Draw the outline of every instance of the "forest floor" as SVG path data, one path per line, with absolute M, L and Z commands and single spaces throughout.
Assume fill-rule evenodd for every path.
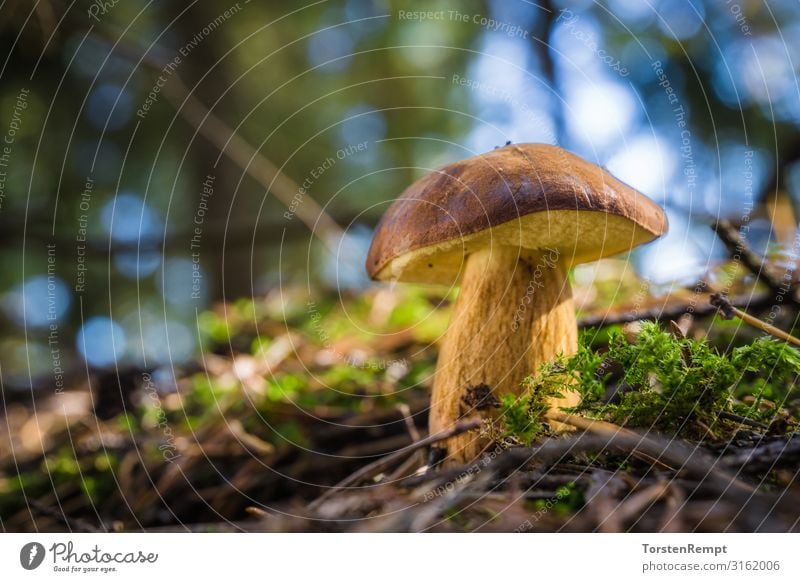
M 202 356 L 176 370 L 127 370 L 94 373 L 59 393 L 4 391 L 0 433 L 0 525 L 4 531 L 605 531 L 797 531 L 800 527 L 800 438 L 797 434 L 800 357 L 793 347 L 735 319 L 726 322 L 709 303 L 710 294 L 691 288 L 629 306 L 641 283 L 613 276 L 608 284 L 622 304 L 604 300 L 602 287 L 588 299 L 595 309 L 581 313 L 583 333 L 579 355 L 543 371 L 531 389 L 570 373 L 584 395 L 583 405 L 565 417 L 575 431 L 554 435 L 529 398 L 505 402 L 496 444 L 471 466 L 442 466 L 431 463 L 430 446 L 444 435 L 427 435 L 428 392 L 437 354 L 436 342 L 446 328 L 453 295 L 412 287 L 377 289 L 349 296 L 308 295 L 303 289 L 286 288 L 262 298 L 219 305 L 199 318 Z M 768 288 L 744 277 L 747 286 L 729 290 L 763 315 L 769 309 Z M 792 332 L 796 310 L 786 309 L 772 322 Z M 455 430 L 475 429 L 467 418 Z

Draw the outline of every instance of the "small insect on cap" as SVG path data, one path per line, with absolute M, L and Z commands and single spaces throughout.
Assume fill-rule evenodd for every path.
M 458 281 L 467 254 L 494 245 L 513 246 L 531 250 L 557 249 L 566 265 L 578 264 L 621 253 L 663 235 L 668 228 L 666 215 L 656 203 L 599 167 L 559 147 L 545 144 L 513 144 L 454 163 L 432 172 L 413 184 L 390 206 L 377 227 L 367 259 L 367 272 L 373 279 L 428 283 L 452 284 Z

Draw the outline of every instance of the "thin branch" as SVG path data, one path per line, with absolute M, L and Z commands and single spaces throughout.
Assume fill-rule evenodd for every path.
M 547 419 L 562 423 L 589 432 L 598 434 L 609 435 L 624 434 L 631 438 L 641 438 L 641 435 L 631 430 L 612 423 L 595 419 L 591 419 L 576 415 L 563 413 L 555 410 L 549 410 L 545 416 Z M 632 454 L 653 464 L 661 465 L 664 469 L 675 469 L 656 458 L 654 458 L 637 451 Z
M 740 415 L 725 411 L 722 411 L 717 414 L 719 418 L 756 428 L 764 430 L 768 430 L 769 426 L 763 423 Z
M 746 466 L 755 470 L 772 470 L 777 465 L 795 467 L 800 459 L 800 438 L 794 437 L 787 440 L 783 439 L 765 443 L 752 448 L 737 450 L 722 457 L 723 463 L 732 468 L 741 468 Z
M 739 261 L 754 275 L 767 286 L 775 296 L 783 296 L 796 307 L 800 306 L 800 302 L 796 295 L 794 285 L 788 285 L 772 272 L 767 262 L 748 246 L 738 230 L 727 220 L 720 220 L 711 225 L 713 229 L 726 246 L 732 258 Z
M 719 462 L 697 448 L 690 448 L 678 441 L 626 431 L 583 433 L 574 437 L 550 440 L 536 447 L 524 447 L 509 449 L 506 464 L 511 462 L 520 466 L 528 462 L 537 461 L 546 463 L 559 462 L 567 455 L 590 452 L 614 451 L 624 454 L 642 453 L 661 462 L 685 472 L 713 487 L 721 495 L 731 495 L 743 498 L 749 498 L 754 495 L 755 489 L 732 474 L 718 467 Z
M 405 403 L 398 403 L 395 407 L 402 415 L 406 425 L 407 430 L 413 442 L 419 441 L 422 438 L 415 424 L 414 419 L 409 406 Z
M 315 510 L 323 503 L 333 495 L 338 492 L 382 472 L 412 453 L 428 446 L 480 427 L 481 421 L 477 419 L 458 423 L 449 429 L 419 440 L 391 454 L 381 458 L 363 467 L 335 485 L 314 501 L 308 505 L 308 510 Z
M 800 347 L 800 339 L 787 333 L 782 330 L 755 317 L 737 308 L 720 293 L 715 293 L 711 295 L 710 304 L 717 308 L 721 314 L 726 320 L 735 317 L 748 324 L 775 337 Z
M 71 517 L 59 511 L 36 500 L 31 499 L 29 502 L 32 508 L 41 514 L 53 518 L 67 526 L 71 532 L 90 533 L 100 533 L 108 531 L 105 526 L 99 527 L 94 526 L 84 519 Z
M 603 313 L 590 313 L 581 318 L 578 322 L 580 328 L 601 327 L 616 324 L 630 323 L 643 320 L 662 321 L 676 320 L 685 314 L 690 314 L 696 317 L 702 317 L 714 314 L 719 310 L 706 302 L 696 299 L 682 301 L 677 301 L 645 308 L 634 309 L 626 307 Z M 760 295 L 744 295 L 730 300 L 732 305 L 752 309 L 769 308 L 775 300 L 768 293 Z

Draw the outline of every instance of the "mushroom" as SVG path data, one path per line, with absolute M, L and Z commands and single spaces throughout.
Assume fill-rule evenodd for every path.
M 488 424 L 496 420 L 500 396 L 522 393 L 522 380 L 559 355 L 571 356 L 577 351 L 577 325 L 568 274 L 569 267 L 627 251 L 667 232 L 666 215 L 657 204 L 600 168 L 559 147 L 542 144 L 514 144 L 451 164 L 416 181 L 391 205 L 377 226 L 367 259 L 367 273 L 375 280 L 455 285 L 460 281 L 461 287 L 446 336 L 442 342 L 433 385 L 429 425 L 431 435 L 452 427 L 460 418 L 478 416 Z M 477 458 L 491 440 L 491 430 L 479 430 L 448 439 L 446 455 L 451 461 L 466 462 Z M 564 399 L 550 399 L 552 408 L 578 403 L 576 392 L 564 390 Z

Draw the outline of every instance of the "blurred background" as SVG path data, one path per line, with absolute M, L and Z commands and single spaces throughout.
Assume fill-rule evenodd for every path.
M 754 251 L 794 266 L 797 203 L 800 199 L 800 10 L 793 0 L 415 1 L 370 0 L 178 2 L 7 0 L 0 5 L 0 266 L 0 379 L 6 404 L 89 386 L 98 417 L 110 419 L 126 408 L 129 386 L 155 386 L 159 407 L 180 390 L 181 378 L 212 365 L 200 349 L 274 356 L 293 321 L 330 352 L 339 327 L 329 316 L 348 297 L 373 296 L 383 289 L 369 284 L 362 266 L 373 228 L 386 208 L 409 183 L 436 167 L 511 142 L 556 143 L 604 167 L 668 209 L 670 235 L 628 257 L 576 269 L 573 277 L 582 311 L 665 296 L 703 277 L 714 280 L 728 255 L 710 225 L 721 217 L 733 221 Z M 436 301 L 407 301 L 392 326 L 434 324 L 424 338 L 437 338 L 438 307 L 454 296 L 445 289 Z M 358 332 L 380 337 L 382 316 L 372 303 L 368 311 L 341 314 L 341 321 L 370 324 Z M 236 346 L 235 329 L 254 317 L 271 317 L 273 327 Z M 249 360 L 234 370 L 237 378 L 267 374 Z M 269 382 L 268 389 L 295 390 L 285 378 Z M 350 350 L 347 361 L 369 356 Z
M 6 388 L 22 388 L 45 381 L 50 369 L 48 325 L 55 320 L 66 367 L 184 363 L 198 348 L 195 314 L 217 300 L 263 294 L 283 283 L 302 281 L 335 289 L 367 285 L 361 266 L 374 223 L 405 186 L 431 168 L 513 141 L 557 143 L 602 166 L 667 207 L 672 230 L 666 239 L 636 254 L 636 271 L 658 285 L 699 276 L 722 251 L 704 222 L 710 217 L 749 218 L 751 243 L 764 253 L 771 242 L 793 242 L 795 223 L 789 215 L 779 227 L 770 223 L 770 212 L 793 208 L 798 196 L 800 89 L 795 76 L 800 44 L 800 12 L 794 2 L 706 2 L 690 0 L 539 3 L 515 0 L 428 3 L 351 0 L 308 4 L 268 3 L 89 3 L 81 9 L 58 2 L 7 2 L 3 9 L 2 128 L 7 135 L 16 110 L 20 115 L 3 181 L 0 299 L 4 321 L 0 354 Z M 297 216 L 286 219 L 287 206 L 223 154 L 177 111 L 189 93 L 161 88 L 180 84 L 305 191 L 348 233 L 344 243 L 327 250 Z M 214 194 L 203 193 L 209 175 Z

